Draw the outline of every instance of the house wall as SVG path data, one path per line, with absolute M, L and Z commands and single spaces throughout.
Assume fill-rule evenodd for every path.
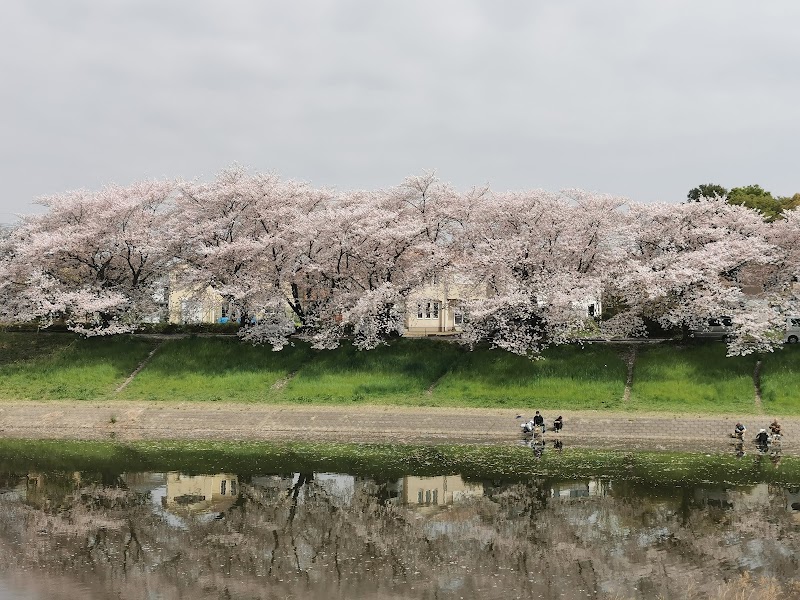
M 407 297 L 405 325 L 407 337 L 455 333 L 461 331 L 463 324 L 463 303 L 470 300 L 474 300 L 489 297 L 485 286 L 472 284 L 455 278 L 453 281 L 432 283 L 424 286 L 413 292 Z
M 482 496 L 484 492 L 483 485 L 479 483 L 465 482 L 460 475 L 450 475 L 446 476 L 421 477 L 413 476 L 407 476 L 403 478 L 403 502 L 408 505 L 449 505 L 463 498 L 471 496 Z
M 405 336 L 410 337 L 457 334 L 463 329 L 463 305 L 469 301 L 487 298 L 491 294 L 485 285 L 471 283 L 465 279 L 455 276 L 450 279 L 425 285 L 412 292 L 406 299 L 405 318 Z M 169 323 L 217 323 L 223 316 L 224 298 L 210 286 L 201 292 L 196 288 L 181 288 L 175 284 L 175 278 L 171 278 L 168 306 Z M 602 313 L 602 306 L 599 298 L 589 297 L 574 304 L 576 311 L 587 317 L 599 317 Z M 294 317 L 291 309 L 286 305 L 287 316 Z M 289 298 L 291 292 L 287 285 L 284 291 Z
M 411 337 L 420 336 L 449 334 L 461 332 L 463 325 L 463 304 L 468 301 L 487 298 L 490 294 L 485 285 L 471 284 L 456 277 L 453 281 L 426 285 L 410 294 L 406 303 L 406 335 Z M 599 296 L 587 297 L 573 304 L 575 311 L 586 318 L 599 318 L 602 314 L 602 305 Z M 438 303 L 438 311 L 433 310 L 432 303 Z M 545 306 L 547 299 L 540 299 L 540 304 Z
M 220 507 L 221 502 L 235 498 L 238 494 L 238 476 L 229 473 L 212 475 L 199 475 L 195 476 L 176 473 L 168 473 L 166 479 L 166 493 L 162 500 L 163 505 L 170 508 L 179 505 L 188 510 L 203 510 Z M 192 497 L 197 500 L 191 503 L 180 503 L 178 499 L 183 497 Z
M 177 324 L 194 323 L 218 323 L 224 316 L 232 320 L 239 318 L 232 307 L 228 308 L 226 299 L 209 285 L 202 292 L 200 287 L 183 287 L 178 284 L 177 276 L 173 275 L 170 279 L 168 298 L 168 322 Z M 291 297 L 291 287 L 287 283 L 281 288 L 288 301 Z M 296 319 L 295 315 L 287 303 L 283 308 L 290 319 Z M 258 320 L 264 313 L 259 313 L 252 315 Z
M 193 323 L 216 323 L 223 315 L 223 297 L 210 287 L 199 293 L 197 289 L 187 288 L 175 288 L 171 286 L 169 295 L 168 306 L 169 322 L 178 324 Z

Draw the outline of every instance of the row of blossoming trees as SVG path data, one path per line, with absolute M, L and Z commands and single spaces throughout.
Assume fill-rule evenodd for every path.
M 211 286 L 244 315 L 242 337 L 278 348 L 300 327 L 319 348 L 332 348 L 349 335 L 360 348 L 371 348 L 402 329 L 406 300 L 430 280 L 459 276 L 486 291 L 466 304 L 465 339 L 472 344 L 483 340 L 516 353 L 535 354 L 543 347 L 585 336 L 587 319 L 573 308 L 600 293 L 609 312 L 601 327 L 606 335 L 641 335 L 646 319 L 667 328 L 698 328 L 709 316 L 734 315 L 735 332 L 729 344 L 730 355 L 769 350 L 780 343 L 785 317 L 798 309 L 791 285 L 800 274 L 800 211 L 790 211 L 783 220 L 766 224 L 758 212 L 717 199 L 681 204 L 638 204 L 616 197 L 574 190 L 552 193 L 539 190 L 497 193 L 484 186 L 461 193 L 430 174 L 410 177 L 397 187 L 372 191 L 338 192 L 235 167 L 221 172 L 212 182 L 156 181 L 92 191 L 69 192 L 39 199 L 47 212 L 26 217 L 0 240 L 0 320 L 49 322 L 63 318 L 74 330 L 87 334 L 129 332 L 151 313 L 168 273 L 174 284 L 199 291 Z M 755 278 L 763 293 L 753 297 L 742 292 L 746 277 Z M 260 315 L 256 323 L 246 315 Z

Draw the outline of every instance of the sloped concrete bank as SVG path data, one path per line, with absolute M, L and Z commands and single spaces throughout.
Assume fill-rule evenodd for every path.
M 226 403 L 60 402 L 5 401 L 0 404 L 0 437 L 38 439 L 116 439 L 120 441 L 165 439 L 310 441 L 319 440 L 351 442 L 523 444 L 519 424 L 532 415 L 514 410 L 380 406 L 317 406 L 232 404 Z M 727 416 L 644 414 L 574 411 L 562 413 L 566 425 L 558 435 L 549 430 L 543 436 L 546 443 L 559 439 L 566 446 L 630 449 L 655 449 L 693 451 L 727 451 L 733 448 L 729 434 L 738 419 L 748 427 L 747 445 L 761 426 L 766 428 L 773 418 L 767 415 L 741 417 Z M 779 419 L 784 431 L 782 452 L 796 456 L 800 451 L 796 441 L 800 435 L 800 418 Z M 557 414 L 544 414 L 549 425 Z

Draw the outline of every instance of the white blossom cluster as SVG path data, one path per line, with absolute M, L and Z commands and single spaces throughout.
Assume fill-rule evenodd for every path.
M 757 211 L 715 198 L 681 204 L 640 204 L 616 197 L 577 190 L 495 192 L 484 186 L 459 192 L 430 173 L 407 178 L 400 186 L 381 190 L 338 192 L 235 167 L 222 171 L 212 182 L 160 181 L 69 192 L 39 199 L 47 212 L 28 216 L 0 237 L 0 321 L 37 321 L 44 327 L 58 318 L 85 335 L 130 332 L 155 315 L 164 301 L 166 284 L 200 292 L 210 287 L 235 308 L 243 339 L 280 349 L 299 331 L 320 348 L 334 348 L 344 336 L 367 350 L 404 331 L 404 316 L 413 295 L 431 281 L 463 280 L 481 291 L 465 303 L 464 340 L 471 344 L 486 342 L 512 352 L 534 356 L 545 346 L 582 338 L 593 328 L 598 336 L 642 336 L 647 323 L 689 331 L 718 315 L 733 317 L 729 354 L 769 351 L 780 343 L 786 316 L 799 312 L 795 289 L 800 270 L 800 212 L 788 211 L 784 219 L 768 224 Z M 605 315 L 599 325 L 573 309 L 589 296 L 602 297 Z

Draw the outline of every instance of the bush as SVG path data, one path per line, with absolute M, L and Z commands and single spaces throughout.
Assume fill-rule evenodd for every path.
M 239 331 L 240 327 L 238 323 L 198 323 L 186 324 L 164 323 L 151 323 L 141 324 L 137 329 L 137 333 L 164 334 L 204 334 L 227 335 L 234 335 Z

